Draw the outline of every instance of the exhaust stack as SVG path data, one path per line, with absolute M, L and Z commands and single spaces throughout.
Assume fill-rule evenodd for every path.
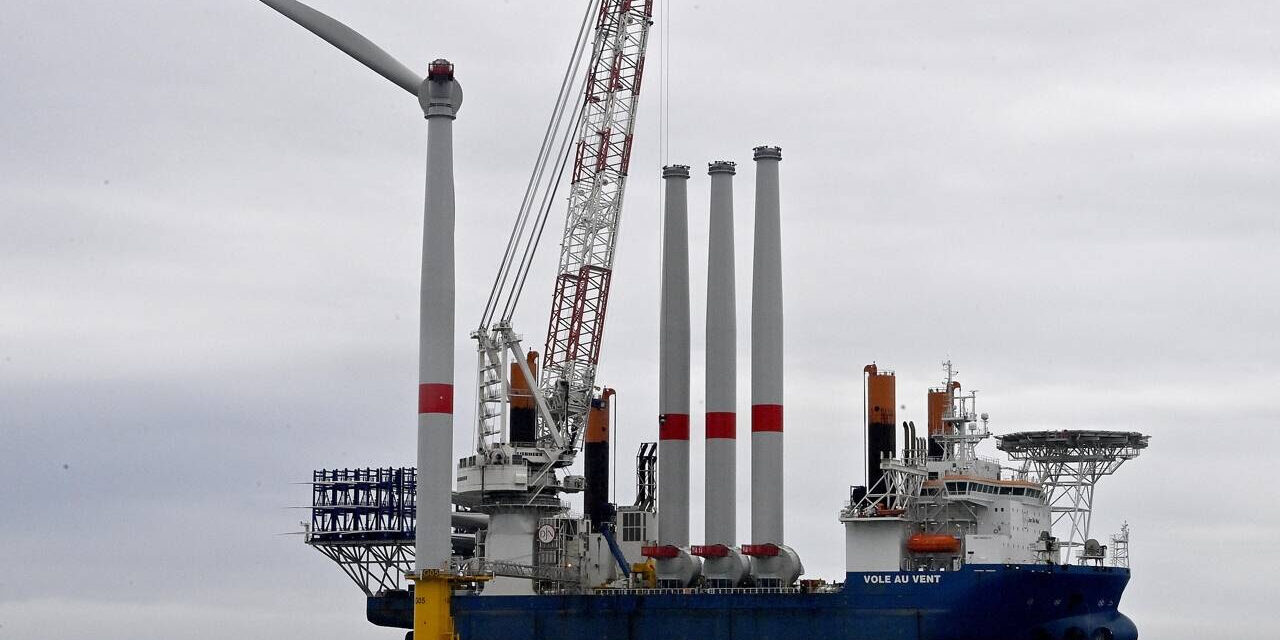
M 741 583 L 749 571 L 749 559 L 734 548 L 736 541 L 736 316 L 734 222 L 732 181 L 736 172 L 735 163 L 727 161 L 709 162 L 710 200 L 706 324 L 705 377 L 706 401 L 705 436 L 705 545 L 692 547 L 692 553 L 705 558 L 704 573 L 708 586 L 719 588 L 735 587 Z
M 537 380 L 526 380 L 518 363 L 511 363 L 509 377 L 510 383 L 509 404 L 510 410 L 508 443 L 534 444 L 536 440 L 536 403 L 533 390 L 537 388 Z M 536 378 L 538 353 L 531 350 L 526 356 L 526 363 L 532 375 Z
M 866 402 L 865 409 L 867 418 L 866 435 L 867 478 L 866 482 L 867 490 L 873 492 L 884 475 L 879 465 L 884 458 L 893 458 L 895 446 L 896 398 L 895 372 L 881 370 L 873 363 L 863 368 L 866 375 Z
M 758 586 L 779 586 L 792 584 L 804 570 L 795 552 L 784 545 L 783 502 L 783 314 L 780 219 L 779 171 L 781 148 L 773 146 L 761 146 L 754 149 L 753 159 L 756 163 L 755 213 L 752 300 L 752 414 L 751 418 L 752 440 L 752 544 L 743 546 L 743 553 L 754 557 L 751 572 Z
M 593 399 L 589 413 L 584 448 L 584 474 L 585 478 L 584 505 L 584 514 L 590 519 L 592 532 L 600 533 L 602 528 L 613 522 L 613 506 L 609 502 L 609 486 L 610 412 L 611 399 L 615 392 L 613 388 L 604 388 L 598 398 Z
M 950 406 L 951 394 L 945 387 L 927 389 L 927 406 L 928 412 L 927 416 L 928 456 L 938 458 L 944 455 L 945 449 L 941 441 L 936 437 L 947 434 L 946 426 L 943 419 Z
M 690 387 L 690 314 L 687 201 L 687 184 L 690 174 L 688 165 L 671 165 L 663 168 L 665 192 L 662 261 L 659 352 L 659 410 L 658 545 L 643 548 L 642 553 L 657 560 L 657 576 L 661 587 L 688 587 L 698 575 L 700 562 L 688 554 L 689 536 L 689 424 Z
M 909 460 L 913 457 L 914 440 L 910 435 L 909 427 L 907 421 L 902 421 L 903 443 L 903 448 L 901 452 L 901 456 L 903 460 Z

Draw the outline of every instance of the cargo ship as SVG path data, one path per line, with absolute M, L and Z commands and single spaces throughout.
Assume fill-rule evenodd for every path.
M 845 572 L 841 581 L 802 579 L 797 561 L 791 575 L 766 574 L 751 564 L 798 557 L 789 547 L 749 549 L 694 546 L 687 550 L 702 561 L 697 577 L 671 579 L 656 568 L 663 555 L 655 544 L 661 504 L 654 501 L 654 444 L 645 443 L 637 456 L 635 504 L 613 507 L 588 490 L 584 503 L 601 505 L 592 516 L 563 514 L 539 519 L 534 532 L 529 567 L 515 559 L 493 559 L 484 544 L 492 518 L 474 511 L 480 504 L 455 494 L 454 561 L 459 582 L 449 601 L 455 635 L 462 640 L 576 638 L 750 638 L 945 639 L 1137 639 L 1136 625 L 1117 608 L 1129 579 L 1127 531 L 1104 545 L 1087 536 L 1095 483 L 1146 448 L 1148 437 L 1136 432 L 1087 430 L 1024 431 L 994 437 L 1007 461 L 977 455 L 977 445 L 990 437 L 987 415 L 975 412 L 976 393 L 963 394 L 949 362 L 943 384 L 927 391 L 928 423 L 919 435 L 913 422 L 895 423 L 895 374 L 871 364 L 864 369 L 866 483 L 850 487 L 849 499 L 834 518 L 845 530 Z M 381 505 L 399 504 L 399 516 L 383 523 L 404 524 L 400 540 L 411 545 L 413 470 L 333 470 L 317 471 L 309 543 L 324 551 L 379 534 L 334 528 L 332 515 L 370 507 L 351 497 L 357 493 Z M 374 625 L 413 628 L 413 587 L 368 591 L 367 616 Z M 747 559 L 740 578 L 729 582 L 706 566 L 712 562 L 736 557 Z M 604 413 L 596 413 L 596 442 L 608 431 Z M 599 467 L 584 478 L 589 487 L 608 467 Z
M 455 226 L 453 130 L 464 96 L 452 62 L 436 58 L 423 78 L 351 28 L 296 0 L 261 0 L 416 98 L 426 120 L 426 181 L 421 282 L 416 467 L 396 469 L 328 469 L 314 472 L 306 542 L 335 561 L 365 591 L 370 622 L 408 629 L 417 640 L 782 639 L 1136 639 L 1136 626 L 1117 609 L 1128 578 L 1127 533 L 1105 546 L 1089 536 L 1094 485 L 1147 447 L 1147 436 L 1130 431 L 1025 431 L 998 436 L 996 446 L 1021 466 L 1009 469 L 975 450 L 990 434 L 973 392 L 964 394 L 949 362 L 941 386 L 927 392 L 929 422 L 919 435 L 911 421 L 898 424 L 894 373 L 869 364 L 865 370 L 866 475 L 837 516 L 846 533 L 843 580 L 807 579 L 799 550 L 787 544 L 784 524 L 784 357 L 780 146 L 755 145 L 750 350 L 750 532 L 737 532 L 737 319 L 733 195 L 737 163 L 726 158 L 706 164 L 710 184 L 706 324 L 704 540 L 691 541 L 689 523 L 691 417 L 688 164 L 664 165 L 655 436 L 636 456 L 636 502 L 623 506 L 609 504 L 612 391 L 596 382 L 654 2 L 650 0 L 589 1 L 512 232 L 474 249 L 491 253 L 500 266 L 472 339 L 476 341 L 472 453 L 454 461 Z M 553 203 L 563 202 L 562 183 L 569 195 L 543 350 L 527 350 L 512 324 Z M 571 513 L 566 497 L 582 493 L 582 514 Z

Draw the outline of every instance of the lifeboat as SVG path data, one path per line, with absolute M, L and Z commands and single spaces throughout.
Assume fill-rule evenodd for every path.
M 952 536 L 944 534 L 929 534 L 919 533 L 911 536 L 907 542 L 907 550 L 916 553 L 954 553 L 960 550 L 960 540 Z

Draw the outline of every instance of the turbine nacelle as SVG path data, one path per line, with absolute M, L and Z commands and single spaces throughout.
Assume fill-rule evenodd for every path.
M 463 95 L 461 86 L 454 77 L 454 64 L 442 58 L 431 61 L 427 78 L 420 84 L 417 95 L 425 117 L 443 116 L 454 118 L 462 103 Z

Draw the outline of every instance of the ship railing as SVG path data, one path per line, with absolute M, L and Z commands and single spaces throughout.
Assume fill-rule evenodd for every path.
M 527 565 L 513 562 L 473 558 L 466 563 L 465 567 L 466 571 L 476 574 L 487 574 L 500 576 L 561 583 L 576 583 L 581 580 L 577 570 L 563 567 L 539 565 Z

